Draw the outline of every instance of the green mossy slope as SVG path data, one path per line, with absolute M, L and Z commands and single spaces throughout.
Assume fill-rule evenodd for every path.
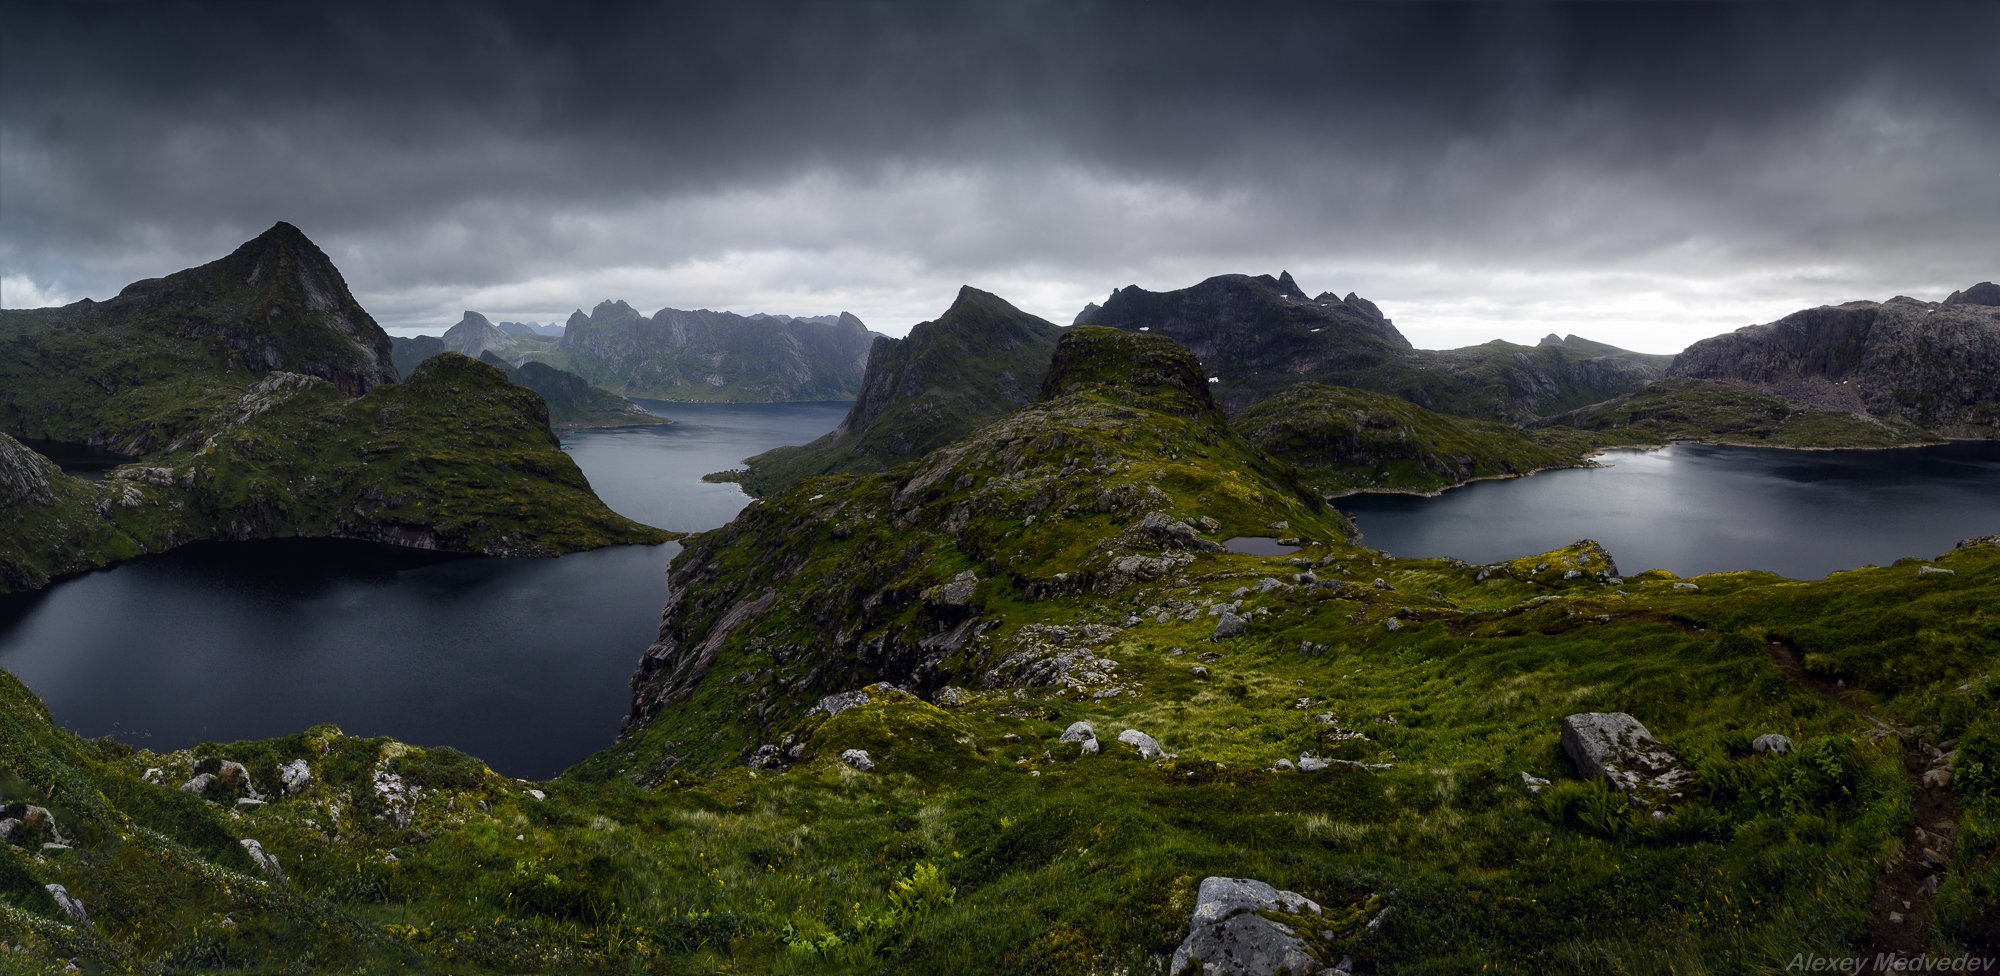
M 731 526 L 696 538 L 674 566 L 674 605 L 639 681 L 638 715 L 622 742 L 549 784 L 507 781 L 467 756 L 317 728 L 289 737 L 152 754 L 62 733 L 22 688 L 0 675 L 0 798 L 52 810 L 70 849 L 52 851 L 25 837 L 0 845 L 0 940 L 32 969 L 351 972 L 1164 973 L 1204 876 L 1250 877 L 1308 895 L 1343 917 L 1389 909 L 1378 927 L 1319 948 L 1373 973 L 1780 973 L 1797 954 L 1846 959 L 1868 951 L 1878 877 L 1902 856 L 1917 791 L 1904 757 L 1950 769 L 1957 806 L 1928 941 L 1939 956 L 2000 949 L 2000 540 L 1973 541 L 1928 563 L 1866 567 L 1803 583 L 1761 573 L 1612 575 L 1611 554 L 1588 542 L 1492 567 L 1390 557 L 1352 544 L 1346 525 L 1228 429 L 1185 353 L 1157 341 L 1082 328 L 1064 339 L 1043 401 L 920 460 L 878 475 L 819 477 L 753 505 Z M 1693 769 L 1689 798 L 1657 818 L 1574 772 L 1557 743 L 1560 718 L 1582 711 L 1629 711 Z M 242 763 L 269 803 L 244 806 L 177 787 L 221 759 Z M 1213 540 L 1270 533 L 1298 539 L 1295 553 L 1265 558 L 1224 551 Z M 45 893 L 59 883 L 91 909 L 91 928 L 70 921 Z M 1141 729 L 1172 755 L 1147 761 L 1117 737 Z M 278 857 L 282 882 L 246 860 L 244 837 Z M 1093 724 L 1101 752 L 1058 740 L 1076 720 Z M 1762 733 L 1790 736 L 1789 755 L 1752 751 Z M 312 776 L 287 793 L 278 771 L 300 762 Z M 1312 773 L 1281 768 L 1307 754 L 1331 764 Z M 867 750 L 872 772 L 842 760 L 848 749 Z
M 1684 439 L 1709 443 L 1798 448 L 1877 448 L 1936 443 L 1938 438 L 1912 425 L 1873 416 L 1811 407 L 1734 382 L 1669 378 L 1644 389 L 1552 419 L 1553 429 L 1573 428 L 1585 431 L 1602 445 L 1653 445 Z

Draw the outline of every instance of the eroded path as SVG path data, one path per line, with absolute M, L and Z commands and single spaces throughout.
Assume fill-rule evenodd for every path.
M 1871 738 L 1895 737 L 1901 747 L 1904 767 L 1913 789 L 1913 813 L 1898 850 L 1873 889 L 1863 972 L 1896 971 L 1893 965 L 1877 968 L 1877 960 L 1913 959 L 1926 955 L 1930 947 L 1935 896 L 1951 858 L 1958 829 L 1958 806 L 1951 786 L 1946 751 L 1911 728 L 1882 715 L 1856 691 L 1805 670 L 1798 649 L 1780 637 L 1766 638 L 1766 648 L 1775 666 L 1793 683 L 1847 708 L 1875 726 Z

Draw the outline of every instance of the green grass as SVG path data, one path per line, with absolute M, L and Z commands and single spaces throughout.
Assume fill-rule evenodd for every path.
M 2000 690 L 2000 544 L 1972 544 L 1934 560 L 1954 576 L 1919 576 L 1911 561 L 1798 582 L 1763 573 L 1709 574 L 1685 591 L 1662 571 L 1611 580 L 1610 554 L 1584 543 L 1487 567 L 1389 557 L 1353 544 L 1347 523 L 1229 427 L 1188 354 L 1158 339 L 1082 327 L 1065 337 L 1039 402 L 922 459 L 875 474 L 815 478 L 755 503 L 728 527 L 693 538 L 675 563 L 662 652 L 639 682 L 643 719 L 625 739 L 549 783 L 498 777 L 472 757 L 315 728 L 280 738 L 154 754 L 63 733 L 19 684 L 0 677 L 0 797 L 48 806 L 79 842 L 71 852 L 0 851 L 0 943 L 110 971 L 965 973 L 1163 972 L 1205 875 L 1252 877 L 1310 896 L 1346 919 L 1388 907 L 1383 926 L 1334 947 L 1375 973 L 1779 973 L 1797 952 L 1850 956 L 1864 947 L 1873 887 L 1912 812 L 1898 736 L 1881 736 L 1860 708 L 1889 717 L 1914 741 L 1957 742 L 1961 839 L 1940 892 L 1935 946 L 1991 951 L 2000 932 Z M 1560 718 L 1581 711 L 1629 711 L 1695 771 L 1692 795 L 1660 820 L 1574 774 L 1557 743 Z M 310 762 L 313 785 L 258 809 L 227 810 L 175 790 L 199 760 L 242 761 L 267 792 L 284 762 Z M 1251 557 L 1200 545 L 1236 534 L 1285 534 L 1302 542 L 1289 557 Z M 886 679 L 904 686 L 830 718 L 810 710 L 820 696 Z M 69 926 L 37 891 L 60 882 L 93 909 L 94 931 Z M 1784 640 L 1844 701 L 1788 680 L 1769 653 Z M 262 880 L 234 841 L 253 836 L 283 862 L 288 882 Z M 742 761 L 759 744 L 802 747 L 790 769 L 748 769 Z M 1173 758 L 1148 763 L 1115 738 L 1126 727 L 1154 735 Z M 420 791 L 405 823 L 374 786 L 389 775 Z M 1087 756 L 1057 738 L 1075 720 L 1092 722 L 1104 751 Z M 1311 775 L 1271 768 L 1307 753 L 1348 763 Z M 1220 603 L 1249 621 L 1242 636 L 1211 640 Z M 1766 731 L 1792 737 L 1793 755 L 1756 755 L 1749 742 Z M 979 580 L 962 604 L 939 588 L 970 568 Z M 1190 526 L 1192 537 L 1142 528 L 1153 511 Z M 863 774 L 838 759 L 848 748 L 868 749 L 878 768 Z M 1120 571 L 1121 560 L 1171 556 L 1161 573 Z M 1030 661 L 1062 657 L 1071 671 L 1037 681 Z M 1523 788 L 1523 771 L 1555 781 L 1539 795 Z

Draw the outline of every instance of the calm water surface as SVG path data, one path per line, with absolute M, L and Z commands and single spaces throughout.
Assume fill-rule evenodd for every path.
M 286 734 L 326 721 L 354 733 L 464 749 L 511 776 L 546 777 L 610 743 L 628 704 L 627 678 L 656 632 L 665 594 L 664 572 L 677 546 L 619 547 L 547 560 L 456 557 L 337 540 L 196 545 L 82 576 L 38 593 L 0 598 L 0 663 L 44 697 L 59 722 L 85 735 L 109 734 L 154 749 Z M 831 429 L 845 413 L 846 404 L 689 405 L 641 402 L 676 424 L 579 432 L 564 438 L 567 449 L 612 509 L 669 530 L 702 530 L 725 523 L 748 501 L 735 486 L 700 483 L 700 474 L 738 466 L 744 457 L 779 445 L 803 443 Z
M 1453 557 L 1481 563 L 1547 551 L 1587 537 L 1603 543 L 1625 573 L 1660 567 L 1683 575 L 1757 568 L 1796 578 L 1819 578 L 1835 570 L 1940 554 L 1966 538 L 2000 533 L 2000 442 L 1969 442 L 1889 451 L 1803 451 L 1684 445 L 1651 452 L 1615 451 L 1602 457 L 1603 468 L 1550 471 L 1519 479 L 1473 483 L 1435 497 L 1362 495 L 1340 499 L 1340 507 L 1354 517 L 1366 544 L 1400 556 Z

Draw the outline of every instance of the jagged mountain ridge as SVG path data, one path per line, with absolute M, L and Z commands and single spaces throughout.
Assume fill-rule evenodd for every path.
M 916 325 L 905 338 L 876 337 L 854 405 L 836 429 L 807 445 L 777 449 L 749 459 L 749 469 L 741 478 L 746 490 L 763 495 L 807 476 L 829 473 L 879 470 L 913 460 L 1035 400 L 1063 329 L 1012 306 L 997 296 L 966 286 L 939 318 Z
M 843 312 L 832 321 L 665 308 L 647 317 L 622 301 L 604 301 L 587 314 L 579 310 L 570 316 L 561 339 L 549 348 L 528 351 L 524 355 L 574 372 L 596 385 L 623 395 L 687 401 L 766 402 L 852 399 L 858 391 L 873 336 L 858 318 Z
M 1992 436 L 2000 433 L 2000 305 L 1979 302 L 2000 302 L 2000 287 L 1984 282 L 1937 304 L 1900 296 L 1884 302 L 1857 301 L 1799 311 L 1771 323 L 1750 326 L 1693 344 L 1676 359 L 1668 375 L 1679 378 L 1736 382 L 1820 409 L 1868 415 L 1950 436 Z
M 1584 340 L 1529 347 L 1500 341 L 1454 350 L 1416 350 L 1373 303 L 1352 294 L 1340 299 L 1329 291 L 1308 299 L 1287 272 L 1277 277 L 1233 274 L 1213 277 L 1187 288 L 1155 294 L 1133 285 L 1113 292 L 1103 305 L 1090 305 L 1076 320 L 1126 329 L 1151 329 L 1173 338 L 1195 352 L 1215 380 L 1220 401 L 1232 413 L 1273 397 L 1294 384 L 1306 381 L 1387 392 L 1436 411 L 1519 423 L 1637 390 L 1660 375 L 1664 362 Z

